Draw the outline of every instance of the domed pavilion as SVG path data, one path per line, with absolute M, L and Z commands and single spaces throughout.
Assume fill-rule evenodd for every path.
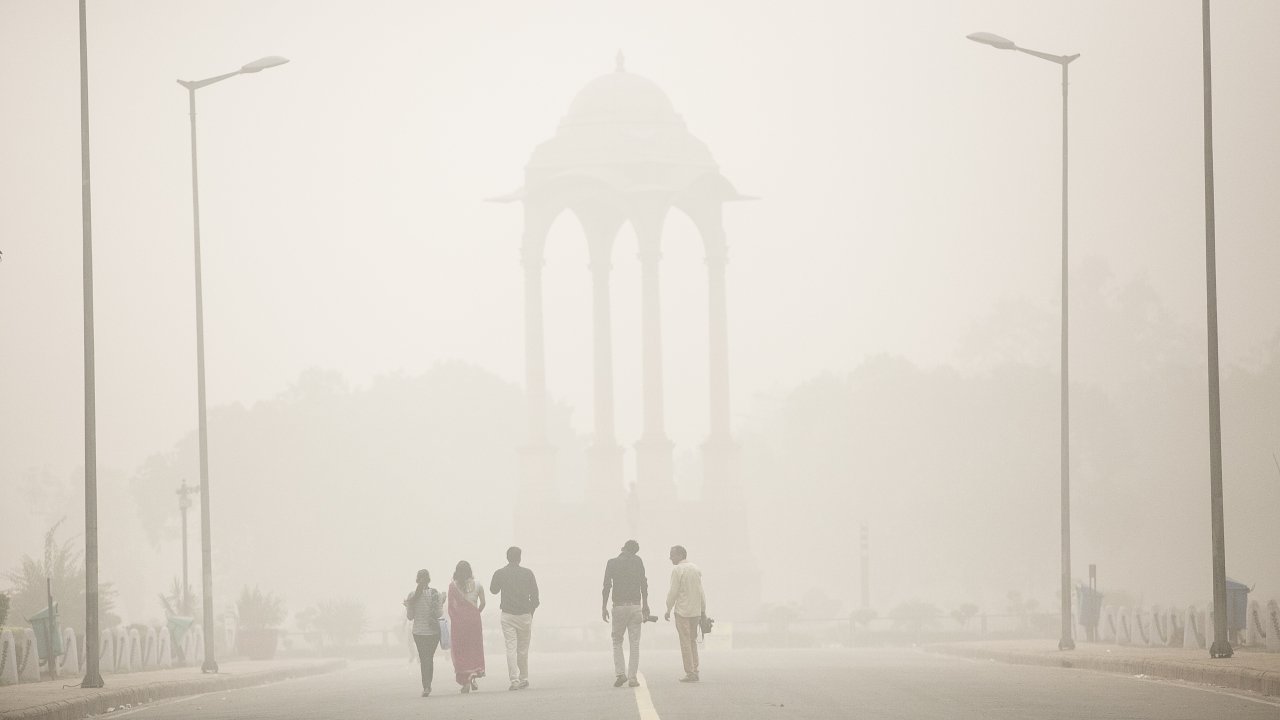
M 555 452 L 548 440 L 542 289 L 544 249 L 550 226 L 565 211 L 577 218 L 587 241 L 593 292 L 593 435 L 588 451 L 588 514 L 597 520 L 588 532 L 620 532 L 624 522 L 633 536 L 665 535 L 712 506 L 742 518 L 743 509 L 735 472 L 737 448 L 730 431 L 729 371 L 726 284 L 727 256 L 722 204 L 745 199 L 722 174 L 706 144 L 691 134 L 664 91 L 653 82 L 626 69 L 620 52 L 614 71 L 589 81 L 573 100 L 553 136 L 536 147 L 525 169 L 524 187 L 493 201 L 522 203 L 524 218 L 521 254 L 524 271 L 526 390 L 528 398 L 528 444 L 522 452 L 521 500 L 516 522 L 516 537 L 534 539 L 548 519 L 556 516 Z M 708 437 L 703 446 L 703 490 L 700 502 L 677 504 L 673 474 L 673 444 L 665 432 L 660 287 L 661 247 L 665 218 L 674 208 L 689 216 L 701 237 L 705 248 L 708 287 L 710 416 Z M 615 431 L 610 280 L 613 248 L 621 227 L 629 222 L 638 240 L 641 271 L 643 433 L 635 442 L 636 482 L 628 491 L 623 488 L 623 450 Z

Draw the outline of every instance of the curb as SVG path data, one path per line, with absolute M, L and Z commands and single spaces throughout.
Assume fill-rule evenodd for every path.
M 977 659 L 993 660 L 1007 663 L 1084 669 L 1121 674 L 1147 676 L 1247 691 L 1266 696 L 1280 696 L 1280 672 L 1260 670 L 1246 667 L 1211 666 L 1148 658 L 1109 657 L 1092 655 L 1054 655 L 982 648 L 935 645 L 925 647 L 931 652 Z
M 118 708 L 123 705 L 139 705 L 163 699 L 244 688 L 335 671 L 347 667 L 347 660 L 333 660 L 312 665 L 289 667 L 237 675 L 227 674 L 204 676 L 187 680 L 164 681 L 99 692 L 90 696 L 53 702 L 12 711 L 0 713 L 0 720 L 80 720 L 89 715 L 104 715 L 108 708 Z

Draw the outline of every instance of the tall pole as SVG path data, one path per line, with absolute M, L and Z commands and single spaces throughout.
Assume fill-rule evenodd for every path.
M 1075 648 L 1071 611 L 1070 504 L 1069 460 L 1070 454 L 1068 335 L 1069 322 L 1068 281 L 1068 67 L 1080 54 L 1056 55 L 1020 47 L 1008 39 L 986 32 L 980 32 L 966 36 L 971 40 L 1003 50 L 1014 50 L 1061 65 L 1062 80 L 1061 249 L 1061 310 L 1060 363 L 1061 392 L 1060 403 L 1060 462 L 1061 484 L 1060 506 L 1061 520 L 1061 627 L 1060 650 L 1071 650 Z
M 59 632 L 57 628 L 57 617 L 55 611 L 51 588 L 51 578 L 46 576 L 47 612 L 47 621 L 45 625 L 45 637 L 50 680 L 56 680 L 57 674 L 57 655 L 55 651 L 55 634 Z
M 198 421 L 202 541 L 202 588 L 203 622 L 205 637 L 205 656 L 201 671 L 208 673 L 218 673 L 218 666 L 215 659 L 216 637 L 213 614 L 214 602 L 212 585 L 210 500 L 208 468 L 207 415 L 205 379 L 205 367 L 198 177 L 196 91 L 198 89 L 244 73 L 254 73 L 289 62 L 285 57 L 268 56 L 247 64 L 234 71 L 197 81 L 186 81 L 179 79 L 178 83 L 188 90 L 191 139 L 191 159 L 193 219 L 197 370 Z
M 200 481 L 202 539 L 202 595 L 205 656 L 202 667 L 203 673 L 218 673 L 218 667 L 215 657 L 216 632 L 214 628 L 211 553 L 210 504 L 209 490 L 204 346 L 200 231 L 199 212 L 196 110 L 195 87 L 188 87 L 191 131 L 191 157 L 193 208 L 196 330 Z
M 177 493 L 179 497 L 179 505 L 181 513 L 182 535 L 182 584 L 180 592 L 181 609 L 184 614 L 190 611 L 191 605 L 190 600 L 188 572 L 188 516 L 187 512 L 190 506 L 189 494 L 196 490 L 187 485 L 184 478 L 181 486 Z
M 85 0 L 79 0 L 80 93 L 81 109 L 83 311 L 85 394 L 85 555 L 86 581 L 86 635 L 85 639 L 86 671 L 81 684 L 82 688 L 102 688 L 104 684 L 99 668 L 99 626 L 97 496 L 96 457 L 96 426 L 92 238 L 88 93 L 87 34 Z
M 1062 72 L 1062 114 L 1061 255 L 1061 394 L 1060 443 L 1061 489 L 1060 507 L 1061 517 L 1061 637 L 1059 644 L 1059 650 L 1071 650 L 1075 648 L 1072 630 L 1071 603 L 1070 510 L 1069 433 L 1068 300 L 1068 62 L 1061 63 Z
M 861 526 L 860 531 L 860 557 L 861 561 L 860 574 L 860 605 L 862 609 L 866 609 L 870 608 L 869 564 L 869 531 L 868 524 L 864 522 Z
M 1202 11 L 1204 102 L 1204 150 L 1206 229 L 1206 273 L 1210 454 L 1212 565 L 1214 639 L 1209 652 L 1212 658 L 1229 658 L 1234 654 L 1228 638 L 1223 500 L 1217 309 L 1215 214 L 1213 158 L 1210 8 L 1209 0 L 1202 0 Z
M 183 534 L 182 549 L 182 580 L 183 584 L 182 591 L 182 597 L 184 612 L 190 608 L 188 571 L 188 540 L 187 507 L 182 507 L 182 530 Z

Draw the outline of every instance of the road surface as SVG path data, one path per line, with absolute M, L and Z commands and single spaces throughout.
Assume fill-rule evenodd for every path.
M 530 657 L 530 689 L 508 692 L 503 657 L 489 656 L 490 677 L 481 680 L 481 693 L 459 694 L 446 654 L 438 656 L 434 692 L 430 698 L 420 698 L 417 665 L 387 661 L 358 662 L 342 672 L 259 687 L 167 701 L 112 713 L 112 718 L 218 720 L 226 718 L 388 719 L 433 718 L 556 720 L 575 718 L 640 720 L 854 718 L 979 720 L 1045 718 L 1070 720 L 1110 718 L 1273 720 L 1280 717 L 1280 702 L 1190 686 L 1080 670 L 999 664 L 934 655 L 909 649 L 753 650 L 707 652 L 702 661 L 702 682 L 695 685 L 676 682 L 681 673 L 678 651 L 645 648 L 642 687 L 615 689 L 609 653 L 536 653 Z

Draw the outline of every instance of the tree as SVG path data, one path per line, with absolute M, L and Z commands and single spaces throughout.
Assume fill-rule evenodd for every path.
M 864 607 L 853 611 L 850 616 L 855 623 L 862 625 L 864 629 L 868 629 L 870 622 L 876 618 L 877 613 L 874 609 Z
M 889 614 L 893 619 L 895 629 L 905 629 L 917 634 L 926 626 L 932 626 L 942 613 L 934 604 L 921 601 L 910 601 L 899 605 Z
M 418 567 L 420 549 L 404 537 L 403 528 L 422 521 L 423 508 L 438 508 L 460 477 L 482 502 L 459 503 L 448 512 L 432 512 L 431 523 L 440 540 L 435 547 L 442 557 L 501 556 L 509 542 L 499 533 L 473 533 L 475 527 L 507 527 L 515 506 L 518 453 L 525 431 L 525 401 L 521 388 L 475 366 L 449 362 L 418 375 L 391 374 L 352 388 L 332 373 L 306 372 L 290 390 L 248 406 L 211 406 L 208 433 L 218 439 L 216 501 L 213 508 L 215 567 L 228 601 L 234 588 L 269 577 L 277 588 L 289 587 L 290 598 L 308 598 L 297 610 L 333 596 L 333 577 L 342 577 L 351 595 L 374 609 L 376 599 L 388 592 L 386 566 Z M 158 545 L 181 542 L 174 492 L 176 481 L 198 466 L 198 442 L 194 432 L 167 452 L 149 459 L 131 479 L 141 526 Z M 564 458 L 575 453 L 567 413 L 550 417 L 549 429 Z M 299 546 L 326 560 L 325 573 L 296 560 Z M 353 544 L 378 550 L 379 563 L 368 562 L 366 552 L 352 552 Z M 236 530 L 219 533 L 221 522 Z
M 201 604 L 189 584 L 184 593 L 179 580 L 175 576 L 168 594 L 160 593 L 159 598 L 167 616 L 199 617 Z
M 24 620 L 47 607 L 46 578 L 50 583 L 53 598 L 58 604 L 61 623 L 74 628 L 77 635 L 83 636 L 85 631 L 86 609 L 86 581 L 81 552 L 74 547 L 74 538 L 58 544 L 55 534 L 64 520 L 59 520 L 45 533 L 43 554 L 38 560 L 24 554 L 20 568 L 8 573 L 7 577 L 12 584 L 10 595 L 11 608 L 16 619 Z M 115 591 L 110 583 L 99 583 L 99 628 L 113 627 L 120 620 L 110 612 L 114 605 Z
M 966 603 L 951 611 L 951 617 L 960 625 L 962 629 L 967 629 L 967 624 L 978 612 L 978 607 L 971 603 Z
M 346 646 L 354 644 L 368 624 L 367 612 L 364 604 L 354 599 L 324 601 L 298 613 L 298 625 L 303 631 L 319 633 L 337 646 Z
M 1021 629 L 1026 630 L 1031 626 L 1031 618 L 1038 608 L 1038 601 L 1034 598 L 1029 597 L 1024 599 L 1021 592 L 1014 590 L 1007 592 L 1007 598 L 1008 604 L 1007 609 L 1009 614 L 1019 618 Z

